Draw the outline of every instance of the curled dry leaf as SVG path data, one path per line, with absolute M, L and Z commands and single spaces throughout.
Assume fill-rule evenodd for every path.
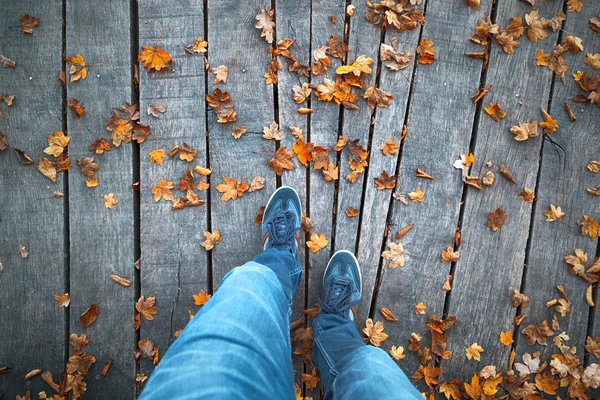
M 546 221 L 549 222 L 555 221 L 563 217 L 565 214 L 562 210 L 560 206 L 557 207 L 552 204 L 550 204 L 550 209 L 546 210 L 544 210 L 544 214 L 546 217 Z
M 394 189 L 396 184 L 396 176 L 388 176 L 387 171 L 383 170 L 379 177 L 374 178 L 375 184 L 377 190 Z
M 215 75 L 214 79 L 213 80 L 213 84 L 224 83 L 226 83 L 228 75 L 228 68 L 224 65 L 220 65 L 220 66 L 212 68 L 211 68 L 210 72 Z
M 317 371 L 315 367 L 312 368 L 312 373 L 310 374 L 303 373 L 301 379 L 304 384 L 306 388 L 310 390 L 315 388 L 320 380 L 320 379 L 317 375 Z
M 39 18 L 34 16 L 30 16 L 28 13 L 24 13 L 19 19 L 19 20 L 21 27 L 21 32 L 24 33 L 29 34 L 33 34 L 33 28 L 37 26 L 39 22 Z
M 57 170 L 55 164 L 46 158 L 45 157 L 41 157 L 38 162 L 37 167 L 38 171 L 46 177 L 53 182 L 56 182 L 57 176 Z
M 0 151 L 6 150 L 8 147 L 8 142 L 6 137 L 5 134 L 0 131 Z
M 433 48 L 434 42 L 424 37 L 419 44 L 417 48 L 417 52 L 419 56 L 417 61 L 421 64 L 430 65 L 436 60 L 435 55 L 435 51 Z
M 27 259 L 30 253 L 29 252 L 26 247 L 22 244 L 19 244 L 19 252 L 22 259 Z
M 70 82 L 74 82 L 86 79 L 87 75 L 87 70 L 86 63 L 84 59 L 79 53 L 74 56 L 69 57 L 64 61 L 70 66 L 69 70 L 70 78 Z
M 509 131 L 515 135 L 514 139 L 517 141 L 525 141 L 531 137 L 535 137 L 539 135 L 538 126 L 538 122 L 539 121 L 535 120 L 529 123 L 521 123 L 517 126 L 510 126 Z
M 217 122 L 224 123 L 233 122 L 237 120 L 237 114 L 234 108 L 233 102 L 230 96 L 228 91 L 222 92 L 219 88 L 215 88 L 212 95 L 208 94 L 206 96 L 206 100 L 210 107 L 212 108 L 213 112 L 217 117 Z
M 498 122 L 502 119 L 507 115 L 499 104 L 497 103 L 490 102 L 489 106 L 485 108 L 484 109 L 487 114 L 494 120 Z
M 232 135 L 236 140 L 241 138 L 240 137 L 245 133 L 246 133 L 246 128 L 243 126 L 238 126 L 233 130 Z
M 104 202 L 105 208 L 110 209 L 114 209 L 116 205 L 119 201 L 114 195 L 113 193 L 109 193 L 109 194 L 104 195 Z
M 533 190 L 527 187 L 518 192 L 518 197 L 519 199 L 528 203 L 533 203 L 533 202 L 535 198 L 535 194 Z
M 350 218 L 357 217 L 359 213 L 359 210 L 354 208 L 350 206 L 349 206 L 346 211 L 346 215 Z
M 315 233 L 312 233 L 309 241 L 306 242 L 306 246 L 309 248 L 312 253 L 319 253 L 320 250 L 327 246 L 328 242 L 328 241 L 324 233 L 322 233 L 319 235 Z
M 5 68 L 15 68 L 16 66 L 16 62 L 2 55 L 0 55 L 0 62 L 3 66 Z
M 530 298 L 527 296 L 519 292 L 519 290 L 515 289 L 514 288 L 512 299 L 514 308 L 521 306 L 521 307 L 525 307 L 529 304 Z
M 66 294 L 58 295 L 53 295 L 53 296 L 57 302 L 57 307 L 68 307 L 70 303 L 70 297 L 69 293 L 64 293 Z
M 544 107 L 541 107 L 541 112 L 543 116 L 544 120 L 544 121 L 539 124 L 542 129 L 542 133 L 545 134 L 550 134 L 548 135 L 555 133 L 558 128 L 558 126 L 557 121 L 550 116 L 547 112 Z
M 415 171 L 415 175 L 416 177 L 425 179 L 434 180 L 433 176 L 432 176 L 420 169 L 418 169 Z
M 40 369 L 33 369 L 25 375 L 25 380 L 28 380 L 37 375 L 41 373 L 43 371 Z
M 338 180 L 339 174 L 339 167 L 336 167 L 333 163 L 329 163 L 327 167 L 328 168 L 325 168 L 321 169 L 322 174 L 324 177 L 325 181 L 333 181 Z
M 493 172 L 491 171 L 487 171 L 482 180 L 483 185 L 487 186 L 491 186 L 494 182 L 495 180 L 495 176 Z
M 515 184 L 517 183 L 513 175 L 508 169 L 505 165 L 501 164 L 499 170 L 501 175 L 508 180 Z
M 547 321 L 545 320 L 536 325 L 531 324 L 524 328 L 522 332 L 525 336 L 526 341 L 529 346 L 533 346 L 536 342 L 543 346 L 547 346 L 547 339 L 554 335 L 554 331 L 549 327 Z
M 487 86 L 489 87 L 479 88 L 478 90 L 471 98 L 474 103 L 478 103 L 491 89 L 492 86 Z
M 193 53 L 206 53 L 207 51 L 208 42 L 204 41 L 202 37 L 197 38 L 194 42 L 189 44 L 185 46 L 184 50 L 188 53 L 193 55 Z
M 380 311 L 381 314 L 386 321 L 391 322 L 398 322 L 398 320 L 396 316 L 387 308 L 381 308 Z
M 397 51 L 395 46 L 391 46 L 381 42 L 380 49 L 380 59 L 384 64 L 388 68 L 393 71 L 398 71 L 407 68 L 412 61 L 413 57 L 412 53 Z
M 376 87 L 373 86 L 366 89 L 363 96 L 367 101 L 368 105 L 372 108 L 379 107 L 388 107 L 390 100 L 393 100 L 394 96 Z
M 304 135 L 302 129 L 298 127 L 292 126 L 290 126 L 288 127 L 292 136 L 298 140 L 304 141 Z
M 390 250 L 383 251 L 381 255 L 384 259 L 390 261 L 389 268 L 403 267 L 405 263 L 403 244 L 401 243 L 388 242 L 387 245 Z
M 425 315 L 426 309 L 426 305 L 423 303 L 425 302 L 418 302 L 420 303 L 416 304 L 413 310 L 415 314 L 419 315 Z
M 109 277 L 111 280 L 124 287 L 130 287 L 131 283 L 129 279 L 125 277 L 123 277 L 116 275 L 110 275 Z
M 167 110 L 167 106 L 165 105 L 157 105 L 157 106 L 150 104 L 147 110 L 147 114 L 154 117 L 155 118 L 159 118 L 161 114 L 165 113 Z
M 304 141 L 300 139 L 297 139 L 295 144 L 293 144 L 292 148 L 298 159 L 303 165 L 308 167 L 309 162 L 313 160 L 312 153 L 314 149 L 314 143 L 308 142 L 310 143 L 304 143 Z
M 94 139 L 92 143 L 90 148 L 90 152 L 98 154 L 102 154 L 106 151 L 110 151 L 111 150 L 110 143 L 104 138 L 100 138 L 102 139 Z
M 213 249 L 215 245 L 221 242 L 222 238 L 218 229 L 215 229 L 212 233 L 208 231 L 203 232 L 203 236 L 205 239 L 201 244 L 207 251 Z
M 392 139 L 390 139 L 384 143 L 380 148 L 384 156 L 390 155 L 394 155 L 396 154 L 399 147 L 399 145 Z
M 78 118 L 79 118 L 83 117 L 85 113 L 85 109 L 77 99 L 73 98 L 68 103 L 69 108 L 73 111 Z
M 70 135 L 65 135 L 63 131 L 55 130 L 53 135 L 47 137 L 48 142 L 49 146 L 44 149 L 44 153 L 57 157 L 61 155 L 69 143 L 70 139 Z
M 441 259 L 442 262 L 457 262 L 460 258 L 460 253 L 457 249 L 455 252 L 452 246 L 448 246 L 446 250 L 442 250 Z
M 261 29 L 261 37 L 263 37 L 267 43 L 271 44 L 274 39 L 274 33 L 275 23 L 273 22 L 273 18 L 275 14 L 275 10 L 268 9 L 262 8 L 260 12 L 256 15 L 256 19 L 255 28 Z
M 260 176 L 256 176 L 252 181 L 248 190 L 248 192 L 254 192 L 259 190 L 263 188 L 266 179 Z
M 88 308 L 80 317 L 80 328 L 86 328 L 93 324 L 96 320 L 99 314 L 99 309 L 98 305 L 94 304 L 91 304 Z

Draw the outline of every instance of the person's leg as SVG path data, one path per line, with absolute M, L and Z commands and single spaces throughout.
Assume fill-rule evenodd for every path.
M 422 396 L 388 354 L 381 349 L 365 344 L 353 321 L 354 313 L 353 306 L 360 300 L 361 279 L 357 260 L 348 252 L 337 252 L 331 260 L 325 272 L 323 288 L 324 299 L 318 301 L 321 305 L 321 312 L 313 322 L 314 342 L 312 358 L 321 375 L 326 399 L 374 398 L 397 399 L 422 399 Z
M 273 206 L 273 196 L 266 207 L 263 231 L 268 232 L 264 246 L 265 252 L 256 256 L 254 260 L 232 270 L 223 279 L 219 288 L 214 295 L 190 322 L 167 352 L 151 376 L 141 395 L 140 400 L 163 399 L 197 399 L 201 398 L 242 399 L 268 398 L 293 399 L 295 395 L 289 328 L 290 306 L 294 292 L 300 280 L 302 269 L 297 259 L 297 247 L 294 236 L 300 224 L 299 200 L 289 191 L 279 189 Z M 295 205 L 294 215 L 290 216 L 290 204 L 284 204 L 281 200 L 282 194 L 284 200 L 291 196 Z

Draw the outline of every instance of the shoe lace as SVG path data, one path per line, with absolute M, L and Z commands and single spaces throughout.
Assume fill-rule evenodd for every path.
M 272 241 L 273 247 L 284 250 L 291 251 L 293 248 L 292 244 L 295 239 L 295 235 L 299 232 L 299 227 L 296 227 L 296 218 L 292 212 L 285 210 L 279 210 L 273 214 L 272 220 L 267 226 L 267 232 L 268 230 L 270 240 Z
M 332 278 L 325 300 L 318 298 L 317 299 L 321 309 L 324 313 L 333 314 L 338 314 L 342 315 L 353 306 L 359 304 L 359 300 L 353 302 L 350 301 L 353 290 L 353 285 L 351 279 L 344 277 L 332 277 Z

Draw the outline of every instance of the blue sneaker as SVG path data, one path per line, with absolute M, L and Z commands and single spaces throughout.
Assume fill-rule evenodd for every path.
M 337 314 L 349 320 L 353 321 L 356 313 L 355 305 L 359 304 L 362 292 L 362 279 L 358 261 L 352 253 L 346 250 L 339 250 L 333 255 L 328 264 L 324 273 L 322 294 L 324 298 L 317 298 L 321 312 L 329 314 Z
M 265 208 L 262 225 L 263 249 L 265 251 L 272 248 L 287 251 L 292 254 L 295 258 L 298 258 L 298 233 L 300 229 L 301 219 L 301 208 L 299 196 L 295 190 L 291 187 L 283 186 L 276 190 L 271 196 Z

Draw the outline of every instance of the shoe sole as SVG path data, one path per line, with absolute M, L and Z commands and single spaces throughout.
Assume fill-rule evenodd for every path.
M 323 277 L 322 285 L 326 284 L 325 283 L 325 278 L 327 275 L 328 270 L 331 266 L 331 262 L 334 258 L 336 254 L 341 253 L 345 253 L 350 255 L 356 263 L 359 275 L 361 285 L 360 286 L 360 294 L 362 298 L 362 275 L 361 271 L 360 264 L 355 255 L 351 252 L 347 250 L 339 250 L 334 253 L 334 254 L 329 261 L 324 272 Z

